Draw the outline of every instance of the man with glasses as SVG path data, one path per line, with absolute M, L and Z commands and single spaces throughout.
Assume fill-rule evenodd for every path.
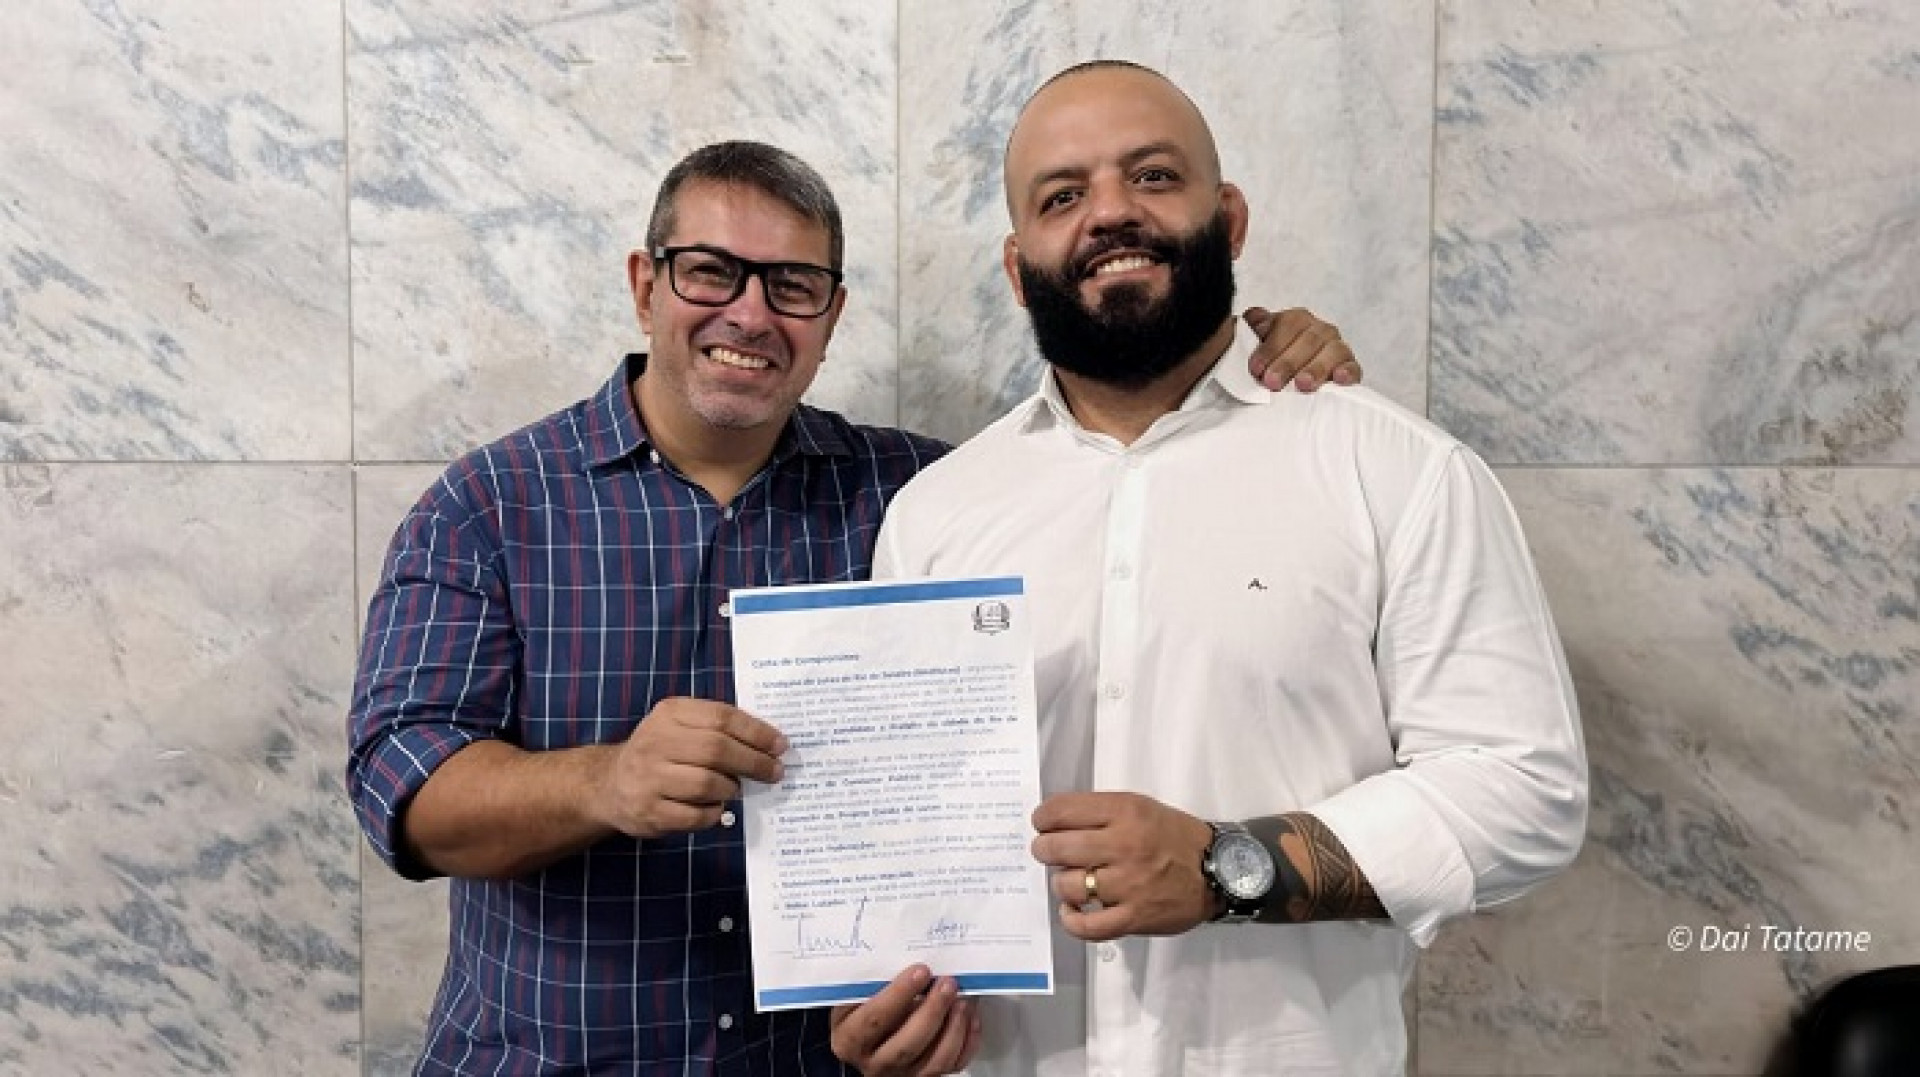
M 831 305 L 843 275 L 839 271 L 806 263 L 784 262 L 757 262 L 738 257 L 716 246 L 654 247 L 652 256 L 655 263 L 669 266 L 671 287 L 683 299 L 702 306 L 725 306 L 738 297 L 750 278 L 760 277 L 767 302 L 776 314 L 804 318 L 822 316 Z
M 732 588 L 864 579 L 888 499 L 947 446 L 903 431 L 864 427 L 802 404 L 844 305 L 842 222 L 831 192 L 810 167 L 783 151 L 753 143 L 725 143 L 698 150 L 668 172 L 628 277 L 650 352 L 629 357 L 594 396 L 461 458 L 423 496 L 396 531 L 368 614 L 350 718 L 349 787 L 366 833 L 381 856 L 406 877 L 452 876 L 450 951 L 418 1074 L 577 1073 L 839 1075 L 825 1011 L 758 1015 L 752 1008 L 738 796 L 740 780 L 779 781 L 785 742 L 777 730 L 734 708 L 726 600 Z M 1297 315 L 1274 332 L 1272 380 L 1281 385 L 1305 354 L 1313 378 L 1359 379 L 1350 354 L 1327 327 Z

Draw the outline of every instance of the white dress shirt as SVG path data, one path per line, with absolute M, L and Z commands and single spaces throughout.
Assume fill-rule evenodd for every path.
M 1246 329 L 1184 403 L 1128 447 L 1078 425 L 1049 374 L 1040 393 L 910 482 L 892 504 L 879 538 L 875 576 L 1024 574 L 1034 628 L 1044 791 L 1106 790 L 1144 793 L 1207 820 L 1236 820 L 1308 810 L 1339 836 L 1389 912 L 1392 922 L 1204 925 L 1181 935 L 1086 945 L 1055 927 L 1056 994 L 982 1000 L 983 1045 L 970 1073 L 1050 1077 L 1245 1077 L 1403 1074 L 1408 1053 L 1400 1000 L 1417 952 L 1446 920 L 1517 897 L 1570 862 L 1584 834 L 1588 780 L 1574 697 L 1550 615 L 1511 507 L 1485 464 L 1443 431 L 1363 388 L 1271 393 L 1245 372 L 1252 341 Z

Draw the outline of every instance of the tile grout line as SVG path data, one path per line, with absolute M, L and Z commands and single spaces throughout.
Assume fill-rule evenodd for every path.
M 892 320 L 895 340 L 893 381 L 894 405 L 893 425 L 898 429 L 906 429 L 903 399 L 906 301 L 902 267 L 904 259 L 904 230 L 902 224 L 907 211 L 904 202 L 904 155 L 902 125 L 902 79 L 904 68 L 904 2 L 896 0 L 894 28 L 895 67 L 893 75 L 894 117 L 895 217 L 894 223 L 895 243 L 893 270 L 895 281 L 895 314 Z
M 1801 473 L 1832 472 L 1889 472 L 1920 471 L 1920 460 L 1869 462 L 1738 462 L 1691 460 L 1664 461 L 1531 461 L 1494 458 L 1481 453 L 1482 460 L 1490 467 L 1501 470 L 1593 472 L 1674 471 L 1782 472 Z M 127 459 L 35 458 L 0 458 L 0 466 L 92 467 L 329 468 L 345 467 L 355 473 L 385 468 L 412 467 L 446 468 L 448 459 L 200 459 L 166 458 Z
M 1431 76 L 1428 118 L 1429 130 L 1428 182 L 1429 192 L 1427 229 L 1428 247 L 1425 261 L 1427 300 L 1424 311 L 1423 372 L 1424 417 L 1432 420 L 1434 387 L 1435 261 L 1434 256 L 1438 223 L 1437 209 L 1439 172 L 1438 138 L 1438 116 L 1440 89 L 1442 6 L 1447 0 L 1431 0 L 1430 42 Z M 1407 1069 L 1416 1077 L 1423 1074 L 1421 1047 L 1421 989 L 1428 964 L 1423 958 L 1415 964 L 1409 1001 Z
M 353 271 L 352 158 L 350 86 L 351 34 L 347 6 L 352 0 L 340 0 L 340 48 L 341 188 L 342 198 L 345 338 L 344 342 L 348 392 L 346 400 L 348 444 L 345 452 L 348 477 L 348 495 L 350 620 L 358 636 L 360 603 L 358 506 L 360 493 L 356 420 L 357 392 Z M 365 906 L 364 856 L 357 833 L 352 852 L 356 883 L 354 915 L 357 933 L 358 985 L 358 1055 L 361 1077 L 369 1076 L 367 945 Z
M 1446 0 L 1432 0 L 1431 17 L 1431 54 L 1432 64 L 1429 114 L 1429 161 L 1428 249 L 1425 261 L 1427 296 L 1425 315 L 1425 376 L 1423 380 L 1424 417 L 1432 420 L 1433 412 L 1435 298 L 1436 294 L 1434 256 L 1438 223 L 1437 209 L 1439 170 L 1438 143 L 1438 112 L 1440 92 L 1440 72 L 1442 60 L 1441 37 L 1441 9 Z

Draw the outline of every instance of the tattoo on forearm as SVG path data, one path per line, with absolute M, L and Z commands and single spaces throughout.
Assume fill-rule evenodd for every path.
M 1310 813 L 1292 813 L 1248 824 L 1251 831 L 1278 851 L 1279 876 L 1273 895 L 1259 919 L 1263 921 L 1297 923 L 1343 919 L 1382 919 L 1388 916 L 1361 870 L 1334 833 Z

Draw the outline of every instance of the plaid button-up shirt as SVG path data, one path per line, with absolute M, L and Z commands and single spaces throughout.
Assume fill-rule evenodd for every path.
M 768 466 L 727 506 L 718 505 L 653 452 L 628 390 L 645 357 L 632 355 L 595 396 L 456 461 L 410 511 L 392 541 L 367 620 L 351 712 L 348 784 L 362 824 L 378 854 L 409 878 L 429 874 L 395 846 L 400 813 L 441 762 L 475 740 L 496 738 L 533 751 L 622 742 L 657 701 L 674 695 L 733 701 L 730 633 L 723 607 L 732 588 L 864 579 L 885 505 L 899 487 L 947 447 L 895 430 L 854 426 L 833 413 L 799 407 Z M 511 881 L 452 880 L 450 956 L 428 1030 L 421 1074 L 836 1075 L 844 1071 L 830 1051 L 824 1011 L 752 1012 L 741 833 L 735 809 L 715 829 L 647 841 L 611 839 L 543 870 Z

